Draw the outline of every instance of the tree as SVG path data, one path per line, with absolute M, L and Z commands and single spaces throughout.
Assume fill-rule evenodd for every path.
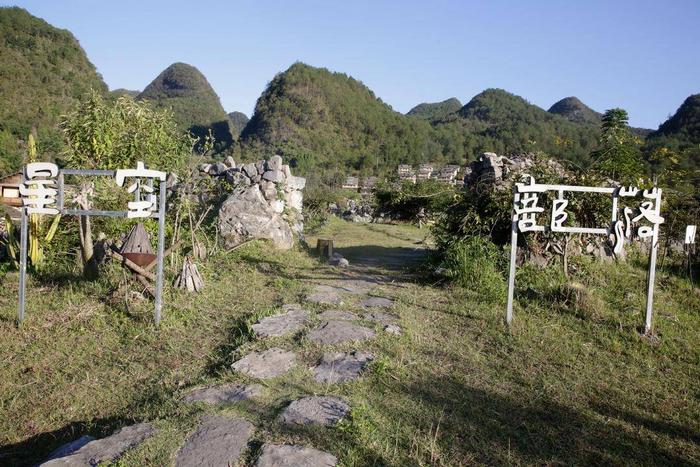
M 64 117 L 61 123 L 68 147 L 64 160 L 67 166 L 75 168 L 109 169 L 134 168 L 138 161 L 143 161 L 148 167 L 169 172 L 180 171 L 192 151 L 193 139 L 178 130 L 170 112 L 152 109 L 147 102 L 137 102 L 127 95 L 112 101 L 93 91 L 82 100 L 74 111 Z M 92 199 L 98 192 L 100 198 L 114 205 L 124 206 L 125 200 L 114 196 L 113 184 L 81 182 L 79 191 L 73 201 L 84 210 L 92 208 Z M 82 260 L 85 274 L 92 277 L 96 274 L 91 224 L 89 216 L 78 216 Z
M 635 138 L 631 133 L 628 124 L 628 115 L 626 111 L 619 108 L 607 110 L 602 118 L 601 133 L 598 149 L 593 152 L 594 166 L 604 174 L 624 184 L 636 185 L 644 174 L 646 168 L 641 156 L 639 145 Z

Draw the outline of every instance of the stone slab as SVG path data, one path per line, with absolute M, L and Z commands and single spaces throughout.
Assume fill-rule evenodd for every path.
M 341 294 L 345 291 L 338 287 L 323 285 L 316 285 L 311 293 L 307 296 L 306 300 L 313 303 L 324 304 L 342 304 L 343 300 Z
M 296 364 L 296 355 L 292 352 L 277 348 L 272 348 L 265 351 L 251 353 L 245 356 L 231 365 L 233 370 L 254 378 L 265 379 L 271 378 L 282 375 L 291 369 Z
M 350 407 L 341 398 L 330 396 L 309 396 L 293 401 L 289 405 L 282 413 L 279 418 L 281 423 L 288 425 L 312 425 L 331 426 L 336 424 L 350 412 Z
M 357 379 L 364 370 L 368 363 L 374 359 L 374 355 L 370 353 L 358 351 L 344 353 L 342 352 L 329 352 L 324 354 L 318 366 L 313 368 L 314 378 L 317 382 L 335 384 Z
M 279 337 L 288 334 L 300 331 L 308 322 L 309 313 L 305 310 L 297 308 L 293 308 L 284 313 L 263 318 L 251 327 L 258 337 Z
M 255 384 L 246 385 L 234 383 L 195 389 L 185 394 L 183 400 L 187 402 L 203 402 L 209 404 L 222 404 L 236 402 L 253 398 L 259 395 L 262 391 L 262 386 Z
M 247 445 L 254 431 L 254 425 L 246 420 L 217 415 L 205 415 L 201 420 L 200 424 L 194 432 L 188 436 L 183 446 L 177 454 L 175 465 L 183 467 L 208 466 L 227 466 L 236 464 Z
M 380 311 L 373 311 L 363 315 L 363 319 L 370 321 L 374 321 L 386 326 L 394 324 L 397 324 L 399 320 L 398 316 L 384 312 Z
M 124 427 L 108 437 L 91 441 L 67 456 L 56 458 L 46 462 L 40 465 L 49 467 L 66 466 L 76 467 L 81 466 L 93 466 L 103 462 L 110 462 L 122 456 L 127 450 L 135 448 L 156 432 L 155 428 L 149 423 L 140 423 L 133 425 Z
M 375 332 L 372 330 L 363 326 L 345 321 L 329 321 L 320 325 L 309 332 L 308 338 L 314 342 L 322 344 L 338 344 L 348 342 L 368 340 L 375 337 Z
M 337 465 L 337 458 L 331 454 L 309 447 L 294 445 L 279 445 L 265 444 L 262 449 L 262 453 L 257 462 L 255 467 L 333 467 Z
M 95 440 L 95 438 L 89 435 L 84 435 L 70 442 L 64 444 L 59 447 L 50 453 L 47 459 L 47 461 L 67 456 L 75 452 L 90 442 Z

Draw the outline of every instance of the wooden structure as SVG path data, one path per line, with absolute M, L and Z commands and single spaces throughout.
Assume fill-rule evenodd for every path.
M 322 239 L 317 239 L 317 244 L 316 248 L 318 253 L 321 258 L 326 258 L 330 259 L 333 255 L 333 240 L 329 239 Z
M 143 224 L 139 222 L 132 229 L 126 238 L 120 250 L 121 255 L 138 265 L 142 267 L 151 263 L 156 257 L 151 246 L 150 237 Z
M 22 179 L 22 172 L 17 172 L 17 173 L 0 178 L 0 203 L 8 206 L 17 207 L 22 206 L 22 201 L 19 189 Z
M 174 286 L 177 288 L 184 289 L 190 292 L 199 292 L 204 288 L 204 284 L 195 264 L 191 260 L 189 256 L 184 259 L 183 266 L 181 273 L 175 281 Z

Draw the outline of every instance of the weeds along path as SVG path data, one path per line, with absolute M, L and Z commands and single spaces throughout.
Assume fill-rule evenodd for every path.
M 700 300 L 673 276 L 660 274 L 658 328 L 661 338 L 653 345 L 639 338 L 633 324 L 639 322 L 620 298 L 619 287 L 644 281 L 644 268 L 631 263 L 623 268 L 584 264 L 590 287 L 607 305 L 588 318 L 555 307 L 546 292 L 554 281 L 554 271 L 538 270 L 535 282 L 523 276 L 517 323 L 509 333 L 502 326 L 503 303 L 485 301 L 475 289 L 431 285 L 421 266 L 426 253 L 426 231 L 403 225 L 363 225 L 334 220 L 307 241 L 314 246 L 317 237 L 334 239 L 335 248 L 351 262 L 347 271 L 325 265 L 305 249 L 277 252 L 258 242 L 208 259 L 201 268 L 207 287 L 201 295 L 169 291 L 167 312 L 160 331 L 150 328 L 150 302 L 119 302 L 124 290 L 111 291 L 118 277 L 78 285 L 33 280 L 30 318 L 20 331 L 10 325 L 14 310 L 11 276 L 0 298 L 0 465 L 34 465 L 62 444 L 90 434 L 102 444 L 87 444 L 81 455 L 107 452 L 123 466 L 202 465 L 269 466 L 292 465 L 419 466 L 583 464 L 700 465 L 700 401 L 695 391 L 700 375 L 700 325 L 697 320 Z

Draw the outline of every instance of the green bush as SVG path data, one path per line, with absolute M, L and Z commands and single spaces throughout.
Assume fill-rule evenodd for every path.
M 504 276 L 504 266 L 505 258 L 503 252 L 487 238 L 474 236 L 466 238 L 452 244 L 443 251 L 440 265 L 445 271 L 446 276 L 463 288 L 475 294 L 475 299 L 481 302 L 492 303 L 501 302 L 506 295 L 506 282 Z
M 437 213 L 444 212 L 454 203 L 456 192 L 455 187 L 432 179 L 417 181 L 415 184 L 409 181 L 405 181 L 398 185 L 394 182 L 384 182 L 379 184 L 375 190 L 374 197 L 379 211 L 395 219 L 410 221 L 415 221 L 421 218 L 428 218 Z

